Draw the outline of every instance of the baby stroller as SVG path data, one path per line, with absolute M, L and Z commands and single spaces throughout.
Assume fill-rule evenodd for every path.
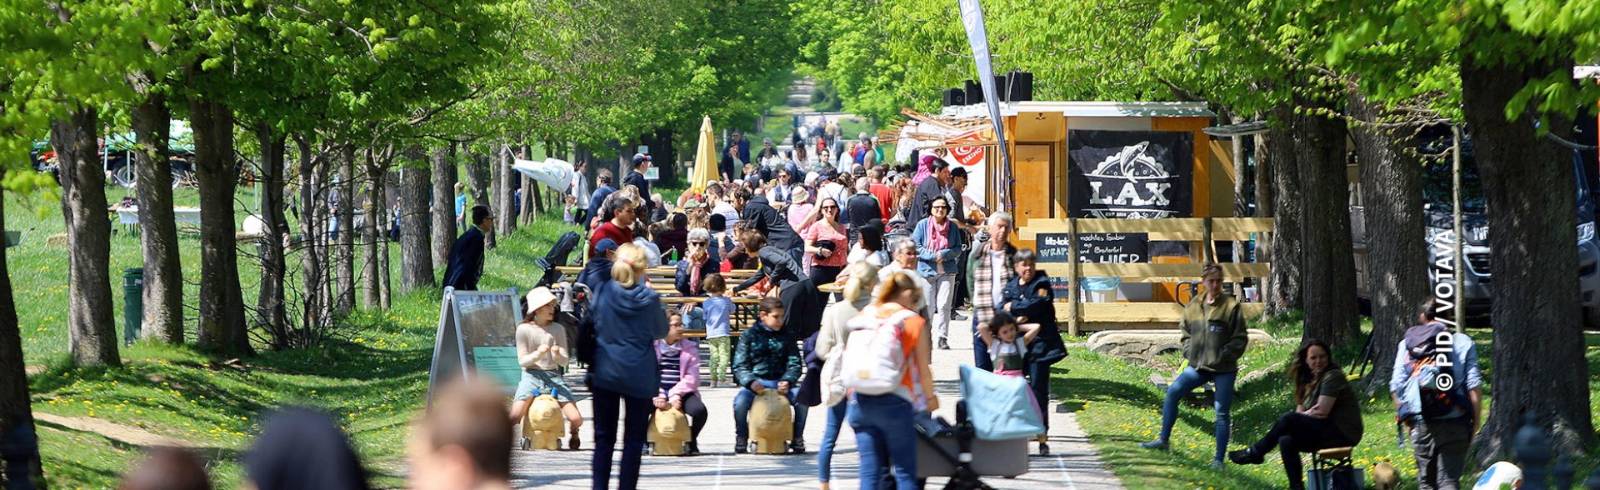
M 955 426 L 935 416 L 918 421 L 918 478 L 949 476 L 945 490 L 989 489 L 980 476 L 1016 477 L 1028 472 L 1028 442 L 1045 431 L 1039 410 L 1025 381 L 1021 378 L 996 375 L 964 364 L 961 368 L 962 401 L 958 402 Z

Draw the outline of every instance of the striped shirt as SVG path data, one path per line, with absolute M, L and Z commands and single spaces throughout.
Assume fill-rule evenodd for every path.
M 664 397 L 678 382 L 681 378 L 681 351 L 675 346 L 669 346 L 663 352 L 658 361 L 658 367 L 660 379 L 660 390 Z

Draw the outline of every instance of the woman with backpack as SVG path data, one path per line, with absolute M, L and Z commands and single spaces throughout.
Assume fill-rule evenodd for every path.
M 1295 410 L 1281 415 L 1264 437 L 1246 449 L 1229 452 L 1228 456 L 1233 463 L 1242 465 L 1261 464 L 1265 456 L 1275 446 L 1280 450 L 1290 489 L 1303 490 L 1301 453 L 1336 447 L 1351 447 L 1357 445 L 1362 437 L 1363 425 L 1358 400 L 1344 373 L 1332 358 L 1329 346 L 1324 341 L 1312 339 L 1299 349 L 1288 375 L 1294 383 Z
M 625 419 L 619 488 L 630 490 L 637 487 L 648 422 L 659 387 L 657 376 L 638 376 L 639 366 L 654 366 L 658 363 L 654 342 L 665 337 L 668 331 L 668 320 L 658 294 L 646 282 L 646 252 L 638 246 L 625 243 L 617 250 L 610 281 L 601 284 L 589 311 L 593 326 L 593 359 L 587 377 L 592 399 L 595 447 L 592 459 L 592 489 L 607 489 L 609 485 L 619 414 Z
M 1417 468 L 1419 488 L 1455 488 L 1461 480 L 1469 447 L 1483 420 L 1482 376 L 1475 342 L 1465 332 L 1454 332 L 1436 317 L 1439 306 L 1431 299 L 1419 308 L 1419 324 L 1409 328 L 1397 346 L 1389 388 L 1399 421 L 1408 431 Z M 1439 383 L 1448 376 L 1450 383 Z M 1448 364 L 1441 363 L 1441 354 Z
M 843 355 L 842 377 L 844 386 L 850 391 L 847 418 L 855 434 L 861 462 L 859 472 L 861 488 L 871 490 L 878 488 L 882 462 L 887 460 L 893 471 L 896 488 L 903 490 L 918 488 L 916 477 L 916 436 L 912 415 L 918 411 L 935 411 L 939 404 L 934 389 L 930 362 L 931 348 L 926 339 L 927 321 L 912 310 L 921 301 L 922 293 L 907 271 L 897 271 L 888 276 L 876 289 L 873 303 L 851 321 Z M 886 366 L 895 366 L 898 370 L 887 370 Z
M 822 324 L 814 348 L 813 357 L 830 362 L 842 362 L 843 343 L 848 335 L 848 322 L 859 314 L 872 301 L 872 291 L 878 284 L 878 267 L 868 262 L 856 262 L 848 267 L 849 278 L 843 290 L 844 300 L 830 305 L 823 314 Z M 828 407 L 828 415 L 817 459 L 819 485 L 822 490 L 830 489 L 832 454 L 837 441 L 840 429 L 847 415 L 847 404 L 841 400 Z M 819 383 L 831 387 L 842 380 L 822 379 Z M 819 372 L 828 373 L 828 369 L 824 368 Z M 834 356 L 836 349 L 840 355 Z

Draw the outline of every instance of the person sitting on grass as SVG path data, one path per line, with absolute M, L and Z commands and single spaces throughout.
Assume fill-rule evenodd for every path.
M 996 311 L 988 324 L 980 328 L 980 335 L 985 344 L 992 347 L 989 352 L 995 374 L 1017 377 L 1023 377 L 1028 346 L 1034 342 L 1040 331 L 1040 326 L 1036 323 L 1018 325 L 1016 321 L 1008 312 Z
M 685 455 L 699 455 L 698 438 L 707 421 L 708 412 L 698 394 L 700 362 L 698 344 L 683 336 L 684 324 L 683 315 L 673 312 L 669 317 L 669 328 L 666 338 L 655 340 L 654 349 L 657 356 L 660 379 L 660 393 L 652 402 L 659 411 L 670 407 L 684 413 L 691 421 L 691 436 Z
M 525 318 L 516 328 L 515 336 L 519 363 L 523 368 L 510 412 L 510 419 L 513 424 L 519 423 L 525 417 L 533 399 L 541 395 L 550 395 L 559 403 L 563 414 L 570 424 L 568 448 L 575 451 L 580 447 L 579 431 L 583 418 L 576 404 L 577 398 L 564 379 L 562 370 L 566 367 L 569 358 L 565 328 L 554 324 L 556 310 L 555 297 L 546 287 L 538 287 L 528 293 Z
M 1301 453 L 1336 447 L 1352 447 L 1358 444 L 1363 434 L 1363 422 L 1357 397 L 1346 376 L 1331 356 L 1329 346 L 1321 340 L 1311 340 L 1299 349 L 1289 373 L 1294 383 L 1294 397 L 1297 408 L 1280 416 L 1263 438 L 1245 449 L 1230 452 L 1228 456 L 1234 464 L 1262 464 L 1265 455 L 1275 446 L 1280 450 L 1290 489 L 1303 490 Z
M 784 306 L 777 297 L 764 297 L 760 304 L 759 324 L 743 332 L 732 365 L 735 379 L 741 388 L 734 399 L 734 413 L 736 433 L 735 453 L 747 453 L 749 431 L 747 416 L 756 396 L 775 388 L 794 405 L 793 436 L 789 449 L 795 453 L 804 453 L 803 431 L 807 413 L 805 408 L 796 402 L 799 389 L 798 383 L 802 370 L 801 354 L 794 340 L 783 331 Z
M 1239 359 L 1248 345 L 1248 335 L 1238 301 L 1222 289 L 1222 269 L 1217 264 L 1207 264 L 1202 271 L 1203 294 L 1184 308 L 1180 321 L 1182 349 L 1188 365 L 1173 381 L 1166 393 L 1162 410 L 1162 426 L 1157 440 L 1141 443 L 1141 448 L 1168 450 L 1171 431 L 1176 420 L 1179 400 L 1190 392 L 1209 381 L 1216 382 L 1214 412 L 1216 417 L 1214 431 L 1216 446 L 1211 466 L 1218 469 L 1223 467 L 1223 457 L 1227 447 L 1231 426 L 1230 414 Z

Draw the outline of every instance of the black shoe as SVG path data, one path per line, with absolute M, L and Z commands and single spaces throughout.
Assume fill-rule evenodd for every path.
M 1253 449 L 1248 448 L 1240 450 L 1232 451 L 1228 453 L 1228 459 L 1235 464 L 1242 465 L 1247 465 L 1260 464 L 1264 462 L 1264 456 L 1254 453 Z
M 737 438 L 736 441 L 734 451 L 737 454 L 744 454 L 748 452 L 748 444 L 747 439 L 743 438 Z
M 790 452 L 796 454 L 803 454 L 806 452 L 805 443 L 803 439 L 795 439 L 790 442 L 789 447 Z
M 1051 453 L 1048 445 L 1046 442 L 1040 441 L 1038 444 L 1039 456 L 1047 456 Z
M 940 338 L 938 341 L 938 348 L 941 350 L 950 350 L 950 347 L 946 338 Z
M 697 442 L 693 441 L 689 441 L 686 446 L 685 455 L 689 455 L 691 456 L 700 454 L 698 447 Z

